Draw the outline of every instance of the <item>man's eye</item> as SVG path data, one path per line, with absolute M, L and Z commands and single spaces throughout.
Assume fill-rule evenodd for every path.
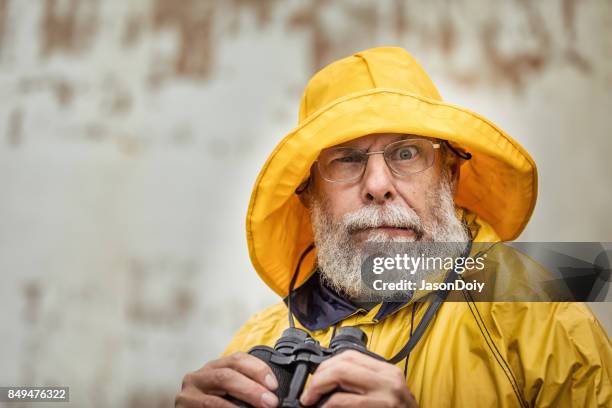
M 335 162 L 342 163 L 357 163 L 362 161 L 360 160 L 362 160 L 360 156 L 355 154 L 351 154 L 349 155 L 341 156 L 334 159 Z
M 397 160 L 411 160 L 415 158 L 419 154 L 419 150 L 417 146 L 412 145 L 410 146 L 403 146 L 394 151 L 392 155 L 392 159 Z

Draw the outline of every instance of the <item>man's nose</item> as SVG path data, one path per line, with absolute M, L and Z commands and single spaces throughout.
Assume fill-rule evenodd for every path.
M 393 182 L 393 175 L 386 163 L 382 155 L 378 154 L 369 157 L 363 177 L 362 182 L 362 197 L 365 203 L 370 204 L 382 204 L 391 201 L 395 198 L 396 192 Z

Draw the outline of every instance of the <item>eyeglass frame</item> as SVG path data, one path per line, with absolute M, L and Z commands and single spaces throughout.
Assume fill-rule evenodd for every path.
M 406 138 L 387 144 L 382 150 L 376 151 L 366 151 L 362 149 L 338 146 L 336 147 L 332 147 L 332 149 L 351 149 L 365 155 L 366 159 L 362 170 L 359 175 L 353 178 L 345 180 L 335 180 L 327 178 L 323 173 L 319 167 L 319 159 L 315 160 L 314 164 L 316 165 L 320 175 L 325 181 L 333 183 L 347 183 L 356 182 L 362 179 L 367 167 L 369 156 L 380 154 L 382 154 L 386 165 L 393 174 L 401 177 L 420 173 L 432 167 L 435 162 L 435 156 L 430 165 L 418 171 L 410 173 L 401 173 L 388 164 L 385 154 L 390 146 L 398 145 L 398 144 L 413 140 L 417 140 L 421 142 L 426 142 L 430 144 L 434 150 L 441 148 L 442 143 L 424 138 Z
M 440 140 L 436 143 L 429 139 L 421 138 L 412 138 L 430 142 L 435 149 L 440 149 L 442 144 L 443 144 L 452 152 L 461 159 L 466 160 L 471 160 L 473 156 L 470 152 L 460 149 L 455 148 L 446 140 Z M 295 191 L 298 195 L 305 191 L 309 184 L 311 177 L 309 177 L 297 187 Z M 321 175 L 324 180 L 334 183 L 345 183 L 354 182 L 361 179 L 365 173 L 365 169 L 367 166 L 367 161 L 364 170 L 359 177 L 348 181 L 335 181 L 326 179 Z M 369 152 L 365 152 L 366 155 L 379 154 L 384 154 L 384 150 L 390 145 L 407 140 L 411 140 L 408 138 L 390 143 L 381 151 Z M 435 157 L 433 163 L 427 168 L 415 173 L 408 173 L 411 174 L 417 174 L 432 167 L 435 162 Z M 385 163 L 390 170 L 395 174 L 402 176 L 402 174 L 398 174 L 389 166 L 385 159 Z M 318 169 L 318 159 L 312 164 L 317 164 Z

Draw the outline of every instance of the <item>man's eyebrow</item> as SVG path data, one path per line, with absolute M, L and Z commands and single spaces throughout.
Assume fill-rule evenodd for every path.
M 420 135 L 408 134 L 403 134 L 405 135 L 401 135 L 401 136 L 398 140 L 417 139 L 438 140 L 436 138 L 432 137 L 424 136 Z
M 422 138 L 420 136 L 409 134 L 401 134 L 403 135 L 399 135 L 399 137 L 395 140 L 394 141 L 406 140 L 418 138 Z
M 388 144 L 404 140 L 418 139 L 437 140 L 437 139 L 430 137 L 412 134 L 397 134 Z M 365 151 L 369 149 L 357 146 L 353 144 L 357 140 L 353 139 L 355 140 L 348 141 L 342 144 L 332 147 L 347 148 L 351 148 L 359 150 L 363 150 Z

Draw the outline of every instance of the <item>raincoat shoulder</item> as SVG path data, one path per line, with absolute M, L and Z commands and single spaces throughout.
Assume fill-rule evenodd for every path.
M 228 345 L 222 355 L 228 355 L 240 351 L 247 351 L 252 347 L 256 345 L 263 345 L 274 346 L 275 341 L 279 338 L 283 331 L 288 325 L 288 314 L 286 305 L 282 302 L 269 307 L 255 314 L 240 328 Z
M 479 303 L 485 322 L 483 326 L 492 331 L 495 342 L 507 363 L 530 406 L 578 407 L 605 407 L 612 406 L 612 345 L 605 330 L 589 308 L 583 303 L 567 302 L 563 303 L 547 302 L 499 302 L 495 303 Z

